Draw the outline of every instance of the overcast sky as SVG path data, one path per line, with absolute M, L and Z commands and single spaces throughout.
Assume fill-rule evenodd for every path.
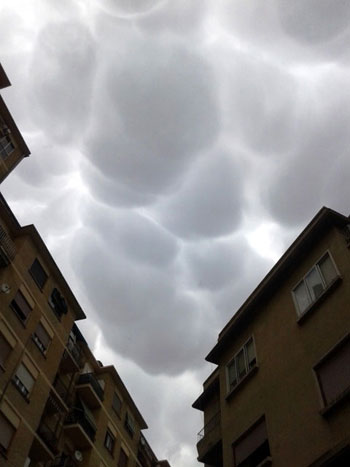
M 159 458 L 168 458 L 173 467 L 196 466 L 196 434 L 203 425 L 201 413 L 190 408 L 206 376 L 215 368 L 203 360 L 216 341 L 218 332 L 304 226 L 324 204 L 349 215 L 350 129 L 350 2 L 343 0 L 15 0 L 0 2 L 0 59 L 13 85 L 2 93 L 32 152 L 2 186 L 3 193 L 22 224 L 35 224 L 89 318 L 80 326 L 96 356 L 106 364 L 115 364 L 150 427 L 145 434 Z

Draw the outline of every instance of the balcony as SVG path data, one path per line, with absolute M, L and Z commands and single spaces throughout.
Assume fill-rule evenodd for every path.
M 57 448 L 58 440 L 57 436 L 53 430 L 46 424 L 45 423 L 41 423 L 38 428 L 37 432 L 41 439 L 53 454 L 57 454 Z
M 64 425 L 64 429 L 66 434 L 73 442 L 77 449 L 82 449 L 82 450 L 90 448 L 95 439 L 96 429 L 95 423 L 92 421 L 82 409 L 75 409 L 68 415 Z
M 49 414 L 57 412 L 61 413 L 68 412 L 70 403 L 69 396 L 69 389 L 59 377 L 56 378 L 53 384 L 54 390 L 51 390 L 48 400 L 46 409 Z
M 104 398 L 104 391 L 97 380 L 93 373 L 85 373 L 80 375 L 76 385 L 76 391 L 79 395 L 81 399 L 83 399 L 90 408 L 95 409 L 100 407 L 102 402 Z
M 221 425 L 221 417 L 220 412 L 217 412 L 208 422 L 198 434 L 197 450 L 198 452 L 198 461 L 207 464 L 214 466 L 222 466 L 222 448 Z
M 61 368 L 62 372 L 67 373 L 77 372 L 82 366 L 82 357 L 81 352 L 79 346 L 72 340 L 74 339 L 69 338 L 66 348 L 62 357 Z

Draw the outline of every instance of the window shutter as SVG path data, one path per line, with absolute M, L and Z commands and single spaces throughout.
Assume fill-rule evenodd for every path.
M 347 389 L 350 387 L 350 342 L 349 337 L 342 345 L 329 355 L 319 366 L 316 370 L 324 399 L 325 404 L 328 405 L 343 393 Z
M 39 323 L 35 331 L 36 336 L 37 336 L 43 345 L 45 349 L 47 349 L 51 341 L 51 339 L 50 337 L 44 328 L 41 323 Z
M 235 466 L 238 466 L 263 444 L 267 439 L 267 433 L 266 429 L 265 420 L 263 420 L 259 423 L 234 445 L 234 450 Z
M 0 445 L 6 450 L 7 450 L 9 446 L 13 436 L 15 432 L 15 429 L 10 422 L 6 419 L 4 415 L 0 413 Z
M 48 278 L 48 276 L 40 263 L 37 259 L 35 259 L 29 270 L 30 273 L 41 290 L 44 286 Z
M 16 375 L 23 384 L 28 391 L 29 393 L 33 387 L 34 383 L 34 379 L 27 369 L 22 363 L 18 368 L 16 372 Z
M 12 349 L 11 345 L 8 342 L 2 334 L 0 334 L 0 365 L 4 365 Z
M 128 462 L 128 457 L 127 455 L 122 448 L 120 450 L 120 454 L 118 463 L 118 467 L 126 467 Z
M 20 291 L 17 291 L 16 295 L 14 299 L 16 311 L 18 311 L 17 310 L 23 314 L 24 320 L 26 320 L 28 316 L 31 311 L 31 307 L 30 306 Z

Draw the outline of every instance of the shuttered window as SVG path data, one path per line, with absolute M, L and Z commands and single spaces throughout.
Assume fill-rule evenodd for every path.
M 3 366 L 4 366 L 7 359 L 11 352 L 12 348 L 8 341 L 6 340 L 4 336 L 0 333 L 0 365 Z
M 4 450 L 6 452 L 10 445 L 12 439 L 16 430 L 3 414 L 0 411 L 0 449 Z
M 35 259 L 29 270 L 30 273 L 36 283 L 41 290 L 43 289 L 48 278 L 48 276 L 44 269 L 40 263 L 37 259 Z
M 33 340 L 34 340 L 36 344 L 43 353 L 45 353 L 51 341 L 51 339 L 49 335 L 41 323 L 39 323 L 33 335 Z
M 11 301 L 10 306 L 15 312 L 19 319 L 24 323 L 26 322 L 30 313 L 32 309 L 31 307 L 20 290 L 18 290 L 13 300 Z
M 325 406 L 329 405 L 339 399 L 346 392 L 350 389 L 350 337 L 349 335 L 315 367 L 315 369 L 322 394 Z
M 115 393 L 114 393 L 112 406 L 116 413 L 120 416 L 121 412 L 122 404 L 122 402 L 118 395 Z
M 128 461 L 128 457 L 124 450 L 121 447 L 120 452 L 118 464 L 118 467 L 127 467 Z
M 269 447 L 265 419 L 262 419 L 250 429 L 236 442 L 233 445 L 234 467 L 249 467 L 258 465 L 268 457 L 270 456 L 270 452 Z
M 16 386 L 21 393 L 27 399 L 33 387 L 35 381 L 33 377 L 28 370 L 22 363 L 18 368 L 14 377 L 14 382 Z

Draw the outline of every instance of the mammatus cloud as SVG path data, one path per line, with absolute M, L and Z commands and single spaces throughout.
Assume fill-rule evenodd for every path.
M 80 326 L 104 363 L 114 363 L 150 424 L 149 437 L 159 457 L 169 457 L 173 467 L 190 467 L 195 461 L 195 432 L 201 428 L 200 415 L 190 409 L 191 402 L 197 397 L 209 368 L 204 360 L 219 331 L 270 268 L 273 261 L 323 204 L 348 213 L 349 190 L 346 176 L 349 171 L 349 7 L 346 1 L 220 0 L 214 2 L 195 0 L 56 2 L 15 0 L 0 9 L 0 48 L 3 64 L 14 86 L 3 94 L 33 153 L 2 186 L 5 195 L 23 223 L 35 223 L 85 309 L 89 319 Z

